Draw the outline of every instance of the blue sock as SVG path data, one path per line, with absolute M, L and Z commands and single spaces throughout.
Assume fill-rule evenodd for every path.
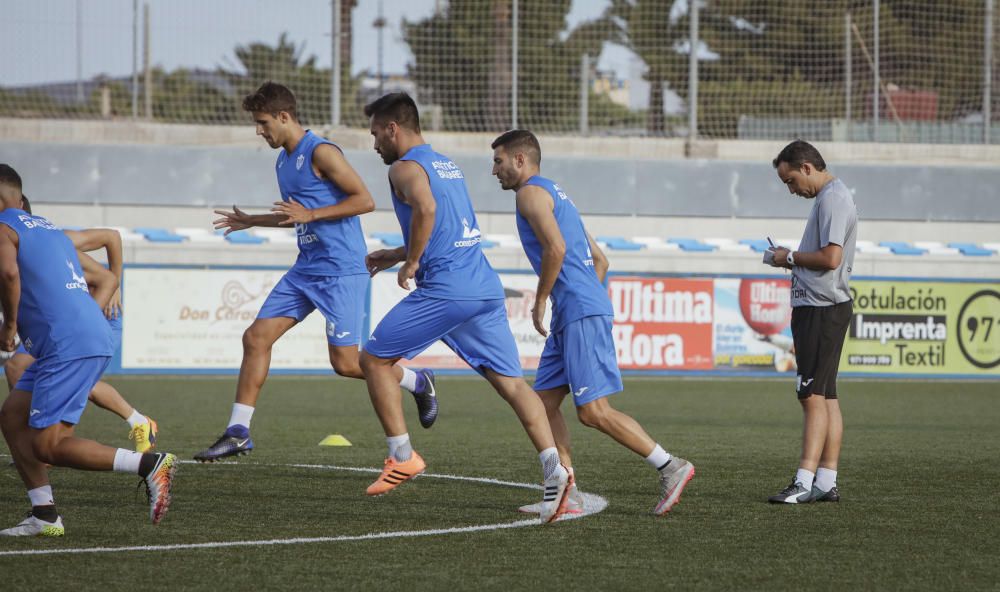
M 249 428 L 242 425 L 236 424 L 228 427 L 225 433 L 226 436 L 240 438 L 245 438 L 249 437 Z
M 416 393 L 423 393 L 426 389 L 427 383 L 424 373 L 421 371 L 416 371 Z

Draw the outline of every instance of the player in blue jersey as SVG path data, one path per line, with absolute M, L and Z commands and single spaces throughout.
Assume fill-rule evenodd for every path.
M 605 433 L 622 445 L 643 457 L 660 474 L 661 498 L 652 511 L 658 515 L 666 514 L 679 501 L 682 490 L 695 472 L 692 464 L 667 452 L 649 436 L 635 419 L 611 407 L 607 397 L 623 390 L 612 333 L 613 308 L 603 283 L 608 267 L 607 258 L 586 231 L 576 206 L 556 183 L 540 175 L 541 148 L 537 139 L 529 130 L 510 130 L 493 141 L 493 172 L 503 189 L 515 191 L 517 227 L 526 256 L 539 277 L 532 317 L 536 330 L 547 338 L 539 363 L 534 388 L 544 402 L 563 465 L 571 467 L 569 433 L 560 409 L 563 400 L 571 391 L 580 423 Z M 548 331 L 543 324 L 547 301 L 551 298 L 553 313 Z M 571 512 L 578 503 L 576 492 L 571 491 Z M 521 511 L 538 512 L 537 506 L 525 506 Z
M 503 286 L 481 250 L 481 235 L 461 170 L 447 157 L 434 151 L 422 138 L 416 104 L 405 92 L 383 96 L 365 107 L 376 150 L 388 166 L 393 205 L 404 236 L 404 247 L 370 253 L 366 261 L 372 275 L 401 262 L 396 281 L 406 290 L 413 279 L 417 287 L 383 317 L 365 346 L 361 361 L 372 402 L 386 434 L 389 450 L 381 475 L 367 490 L 368 495 L 381 495 L 425 470 L 425 461 L 412 449 L 402 412 L 399 390 L 391 372 L 398 359 L 413 357 L 440 339 L 487 380 L 513 408 L 540 455 L 545 486 L 541 512 L 543 523 L 555 520 L 565 509 L 569 475 L 560 462 L 544 407 L 524 380 L 514 339 L 506 315 Z
M 248 453 L 253 447 L 249 427 L 258 397 L 268 373 L 272 346 L 284 334 L 317 308 L 325 318 L 330 361 L 335 373 L 345 377 L 364 378 L 358 359 L 369 276 L 364 261 L 367 249 L 358 216 L 374 210 L 374 202 L 367 188 L 337 146 L 307 130 L 298 121 L 295 97 L 287 87 L 269 81 L 243 100 L 243 109 L 252 114 L 258 135 L 262 136 L 271 148 L 280 149 L 275 167 L 281 199 L 268 215 L 249 215 L 234 206 L 233 211 L 215 211 L 223 216 L 215 222 L 216 228 L 225 228 L 227 233 L 256 226 L 294 226 L 298 239 L 299 255 L 294 265 L 271 291 L 256 318 L 243 335 L 243 355 L 235 401 L 227 429 L 214 444 L 194 457 L 202 463 Z M 432 371 L 392 367 L 393 379 L 414 394 L 422 426 L 431 427 L 438 413 Z
M 78 253 L 86 276 L 90 279 L 89 269 L 99 265 L 84 253 L 101 249 L 106 251 L 109 269 L 115 277 L 117 282 L 108 303 L 104 308 L 104 313 L 112 330 L 114 342 L 113 349 L 117 350 L 121 340 L 122 325 L 120 287 L 122 272 L 122 247 L 120 234 L 112 229 L 101 228 L 78 231 L 64 230 Z M 133 440 L 136 452 L 146 452 L 155 447 L 158 427 L 155 421 L 139 412 L 122 397 L 115 387 L 103 381 L 99 381 L 89 395 L 89 400 L 97 405 L 118 415 L 129 424 L 129 439 Z M 35 360 L 21 343 L 9 360 L 3 365 L 10 392 Z M 30 203 L 23 195 L 21 209 L 32 215 Z M 98 293 L 91 284 L 92 295 Z
M 80 262 L 69 238 L 51 222 L 21 210 L 21 179 L 9 165 L 0 165 L 0 304 L 4 317 L 0 332 L 0 350 L 13 351 L 17 334 L 36 361 L 22 376 L 0 410 L 0 424 L 17 469 L 27 488 L 32 510 L 28 517 L 16 526 L 0 531 L 1 536 L 63 536 L 64 527 L 54 502 L 46 465 L 92 470 L 130 472 L 142 476 L 150 495 L 150 519 L 157 525 L 167 511 L 177 458 L 171 453 L 142 453 L 110 447 L 74 436 L 74 429 L 87 403 L 87 397 L 109 363 L 112 352 L 112 332 L 100 308 L 108 303 L 118 281 L 112 276 L 101 293 L 91 296 Z M 112 275 L 101 267 L 97 272 Z

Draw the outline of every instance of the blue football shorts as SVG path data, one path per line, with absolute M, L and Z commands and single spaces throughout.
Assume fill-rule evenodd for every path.
M 564 325 L 560 331 L 549 335 L 541 355 L 533 388 L 538 392 L 567 386 L 573 395 L 574 404 L 578 407 L 623 390 L 623 386 L 612 335 L 612 317 L 600 315 L 585 317 Z
M 121 344 L 123 327 L 122 323 L 123 313 L 120 313 L 117 318 L 111 319 L 107 319 L 108 323 L 112 330 L 112 350 L 113 352 L 118 350 Z M 15 355 L 21 354 L 30 355 L 21 341 L 15 351 Z
M 407 296 L 389 311 L 375 329 L 364 349 L 370 354 L 383 359 L 413 358 L 438 340 L 442 341 L 476 371 L 482 374 L 486 367 L 503 376 L 519 377 L 523 375 L 516 344 L 507 319 L 504 299 L 464 301 L 448 300 L 424 296 L 419 289 Z
M 61 421 L 71 424 L 77 424 L 86 406 L 89 394 L 110 364 L 111 356 L 95 356 L 65 361 L 50 359 L 35 361 L 24 373 L 15 386 L 15 390 L 19 390 L 31 393 L 31 409 L 29 413 L 29 427 L 43 429 Z
M 326 330 L 329 344 L 335 346 L 357 345 L 361 341 L 364 311 L 369 280 L 368 274 L 358 274 L 342 276 L 318 276 L 302 274 L 293 269 L 286 273 L 270 293 L 260 309 L 257 318 L 290 317 L 300 322 L 317 308 L 326 320 Z

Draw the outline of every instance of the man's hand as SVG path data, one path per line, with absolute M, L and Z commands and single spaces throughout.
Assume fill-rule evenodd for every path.
M 284 221 L 278 223 L 282 226 L 288 226 L 294 224 L 306 224 L 314 221 L 315 217 L 314 211 L 305 207 L 291 198 L 287 202 L 283 201 L 274 202 L 271 212 L 275 214 L 286 216 Z
M 121 298 L 120 287 L 115 291 L 104 310 L 104 313 L 107 319 L 111 320 L 119 318 L 121 314 Z
M 215 229 L 226 229 L 224 235 L 227 235 L 235 231 L 244 230 L 253 226 L 251 216 L 242 211 L 234 205 L 232 212 L 221 210 L 215 210 L 214 212 L 222 216 L 213 222 Z
M 397 282 L 400 287 L 406 290 L 410 290 L 409 280 L 414 278 L 416 273 L 419 268 L 419 262 L 405 262 L 400 269 L 397 275 Z
M 783 268 L 787 269 L 791 269 L 787 262 L 787 257 L 790 251 L 788 248 L 779 246 L 774 249 L 774 266 Z
M 532 318 L 535 329 L 544 337 L 548 337 L 548 332 L 544 324 L 544 318 L 546 310 L 546 304 L 545 300 L 540 301 L 536 299 L 532 312 Z
M 370 252 L 365 259 L 366 267 L 370 275 L 373 276 L 383 270 L 391 267 L 400 261 L 399 255 L 397 249 L 383 249 Z
M 15 350 L 17 346 L 17 328 L 16 323 L 9 323 L 5 320 L 0 328 L 0 349 L 10 352 Z

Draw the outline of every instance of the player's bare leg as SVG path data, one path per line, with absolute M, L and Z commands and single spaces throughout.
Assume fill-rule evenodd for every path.
M 799 504 L 814 501 L 812 492 L 817 471 L 830 431 L 830 414 L 825 397 L 821 394 L 813 394 L 799 400 L 803 410 L 803 423 L 802 450 L 798 469 L 791 483 L 783 490 L 769 498 L 769 502 L 774 503 Z M 837 446 L 839 452 L 839 437 Z
M 812 489 L 812 501 L 831 502 L 839 502 L 840 496 L 836 484 L 838 466 L 843 434 L 843 420 L 838 399 L 826 399 L 827 419 L 827 433 Z
M 257 318 L 244 333 L 242 341 L 243 345 L 243 355 L 237 387 L 236 402 L 251 407 L 255 406 L 261 389 L 269 372 L 272 348 L 279 338 L 298 323 L 295 319 L 288 317 L 277 317 L 273 318 Z
M 29 490 L 48 485 L 47 467 L 35 457 L 32 445 L 33 438 L 32 431 L 28 424 L 31 400 L 31 394 L 21 390 L 13 390 L 0 408 L 0 426 L 14 461 L 15 467 L 26 486 Z
M 135 442 L 135 451 L 142 453 L 147 452 L 155 447 L 158 427 L 154 420 L 140 413 L 124 399 L 117 389 L 108 383 L 99 381 L 90 392 L 89 399 L 94 404 L 119 416 L 129 424 L 129 438 Z
M 27 369 L 34 361 L 34 358 L 27 354 L 17 353 L 5 364 L 4 369 L 9 391 L 12 392 L 17 382 Z
M 656 443 L 634 418 L 611 407 L 607 397 L 602 397 L 577 408 L 577 413 L 580 420 L 585 426 L 593 428 L 611 437 L 623 446 L 644 457 L 648 456 L 655 449 Z
M 571 458 L 571 445 L 569 431 L 560 407 L 569 390 L 567 386 L 538 392 L 537 393 L 545 408 L 547 417 L 560 460 L 570 475 L 570 482 L 568 488 L 566 514 L 577 514 L 583 511 L 584 504 L 583 497 L 576 484 Z M 538 502 L 519 507 L 519 512 L 533 514 L 540 514 L 544 507 L 544 502 Z

